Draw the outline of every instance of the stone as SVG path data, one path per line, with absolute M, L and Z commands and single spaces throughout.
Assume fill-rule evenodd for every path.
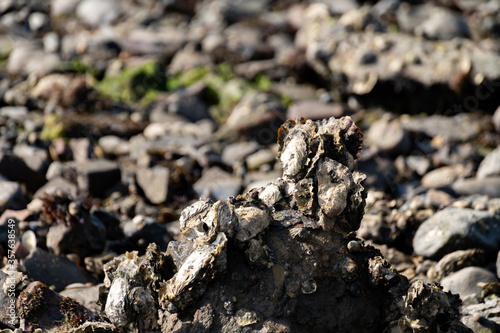
M 7 64 L 7 70 L 10 74 L 17 75 L 25 75 L 34 74 L 41 77 L 63 67 L 59 55 L 52 53 L 45 53 L 42 48 L 37 45 L 28 43 L 21 43 L 13 49 L 9 56 Z
M 24 161 L 18 157 L 10 153 L 6 152 L 4 153 L 0 153 L 0 174 L 8 178 L 9 180 L 18 182 L 25 183 L 27 187 L 30 191 L 34 192 L 46 183 L 45 175 L 37 172 L 28 167 Z
M 492 122 L 495 129 L 497 133 L 500 133 L 500 105 L 496 110 L 492 117 Z
M 86 308 L 97 313 L 100 311 L 100 305 L 98 305 L 99 288 L 101 288 L 104 284 L 99 284 L 91 286 L 86 285 L 81 283 L 72 283 L 74 284 L 67 285 L 65 289 L 59 292 L 60 295 L 66 297 L 70 297 Z
M 445 166 L 432 170 L 424 175 L 422 178 L 422 185 L 428 188 L 438 188 L 442 187 L 449 186 L 456 182 L 457 180 L 462 179 L 469 175 L 467 168 L 460 164 L 456 165 L 450 166 Z
M 51 179 L 43 186 L 37 190 L 33 196 L 35 198 L 40 198 L 50 194 L 59 193 L 66 193 L 72 197 L 76 197 L 78 192 L 77 186 L 66 179 L 58 176 Z
M 367 143 L 378 148 L 382 151 L 389 154 L 396 155 L 404 154 L 406 152 L 411 148 L 411 142 L 409 137 L 405 130 L 398 121 L 390 121 L 384 118 L 383 118 L 371 124 L 371 125 L 366 135 Z
M 452 186 L 452 189 L 459 195 L 471 195 L 476 194 L 483 195 L 487 195 L 490 197 L 496 198 L 500 197 L 500 177 L 490 177 L 483 179 L 478 179 L 470 178 L 456 181 Z
M 163 203 L 167 200 L 169 192 L 168 190 L 169 184 L 170 172 L 168 168 L 158 165 L 151 168 L 138 168 L 136 172 L 136 176 L 137 182 L 140 187 L 143 191 L 146 197 L 151 203 L 155 204 L 159 204 Z
M 31 252 L 29 256 L 22 260 L 22 264 L 26 268 L 28 277 L 36 281 L 40 281 L 45 284 L 54 286 L 56 291 L 61 291 L 71 284 L 76 283 L 82 283 L 95 282 L 92 276 L 82 268 L 77 266 L 66 257 L 53 254 L 39 248 L 38 248 Z
M 486 155 L 483 160 L 480 164 L 477 171 L 476 177 L 479 179 L 483 179 L 487 177 L 500 176 L 500 146 L 491 152 Z
M 265 165 L 273 165 L 276 160 L 276 153 L 272 151 L 269 149 L 262 149 L 258 151 L 248 156 L 247 155 L 246 162 L 248 170 L 256 170 Z
M 255 152 L 259 149 L 259 145 L 254 141 L 247 142 L 241 142 L 231 143 L 226 146 L 222 152 L 221 157 L 223 162 L 230 166 L 234 167 L 235 163 L 243 161 L 247 156 Z
M 426 135 L 432 138 L 440 136 L 445 140 L 449 142 L 459 142 L 471 140 L 479 134 L 480 129 L 478 123 L 472 119 L 467 115 L 460 114 L 452 117 L 437 115 L 428 116 L 422 119 L 417 119 L 411 118 L 403 121 L 402 124 L 405 129 L 410 132 L 421 133 Z
M 470 250 L 461 250 L 450 253 L 446 255 L 433 267 L 427 272 L 427 276 L 432 279 L 436 279 L 440 280 L 449 275 L 457 271 L 469 266 L 482 266 L 485 262 L 485 253 L 480 249 L 472 249 Z
M 45 175 L 49 165 L 49 155 L 46 149 L 31 146 L 24 144 L 19 144 L 13 147 L 13 154 L 22 159 L 29 168 L 38 173 Z
M 76 16 L 82 21 L 86 24 L 94 28 L 96 28 L 104 24 L 108 24 L 112 23 L 115 19 L 119 17 L 122 11 L 122 7 L 120 1 L 107 1 L 104 3 L 98 0 L 82 0 L 76 8 Z
M 28 115 L 28 108 L 24 106 L 5 106 L 0 108 L 0 116 L 5 117 L 9 119 L 11 119 L 19 123 L 22 123 L 27 119 Z
M 218 167 L 212 167 L 206 171 L 203 175 L 193 186 L 194 189 L 200 197 L 208 198 L 212 197 L 218 200 L 224 199 L 233 196 L 235 196 L 241 191 L 242 183 L 240 179 L 225 171 Z
M 128 155 L 130 150 L 129 143 L 128 141 L 113 135 L 107 135 L 99 138 L 98 143 L 101 148 L 105 154 L 110 154 L 116 156 Z
M 486 283 L 496 282 L 498 281 L 495 275 L 486 269 L 480 267 L 470 266 L 472 267 L 467 267 L 449 275 L 441 280 L 441 285 L 453 293 L 459 294 L 462 298 L 468 295 L 473 294 L 478 297 L 481 297 L 482 289 L 477 284 L 481 282 Z
M 17 308 L 22 324 L 24 330 L 29 331 L 35 331 L 35 329 L 40 329 L 44 331 L 62 331 L 66 332 L 81 325 L 85 322 L 97 319 L 95 315 L 71 298 L 62 297 L 40 281 L 36 281 L 29 284 L 19 295 L 17 299 Z
M 18 210 L 22 209 L 26 207 L 26 202 L 22 192 L 21 187 L 17 183 L 6 180 L 0 179 L 0 211 L 3 211 L 7 209 L 11 209 Z
M 121 180 L 121 175 L 120 166 L 115 162 L 103 159 L 97 160 L 90 160 L 86 162 L 79 163 L 77 166 L 78 172 L 78 186 L 81 191 L 89 191 L 91 195 L 98 197 L 104 196 L 111 187 Z
M 69 145 L 73 153 L 73 157 L 76 162 L 78 163 L 87 162 L 90 158 L 92 152 L 93 146 L 89 139 L 90 138 L 73 138 L 69 140 Z
M 500 325 L 500 319 L 498 315 L 500 308 L 500 297 L 489 297 L 483 301 L 484 303 L 465 305 L 462 308 L 462 312 L 463 316 L 461 320 L 470 328 L 475 332 L 494 333 L 498 331 L 498 325 Z
M 336 103 L 323 103 L 317 100 L 304 100 L 293 103 L 288 107 L 287 114 L 287 119 L 296 119 L 297 117 L 301 117 L 308 118 L 313 120 L 317 120 L 324 119 L 332 117 L 342 117 L 346 112 L 346 108 L 342 104 Z
M 475 248 L 480 248 L 486 251 L 492 251 L 496 249 L 500 243 L 500 218 L 487 212 L 468 209 L 446 208 L 436 213 L 421 224 L 416 233 L 413 240 L 413 246 L 416 254 L 431 258 L 441 258 L 446 254 L 458 250 L 463 250 Z
M 434 8 L 430 13 L 429 17 L 414 29 L 417 35 L 422 35 L 430 39 L 448 40 L 457 37 L 469 37 L 469 30 L 466 21 L 463 20 L 460 14 L 451 11 L 444 8 Z
M 15 287 L 16 280 L 12 278 L 7 274 L 0 270 L 0 286 L 8 286 L 6 290 L 4 287 L 0 290 L 0 322 L 5 324 L 9 323 L 12 327 L 18 324 L 18 318 L 16 308 L 16 300 L 15 295 L 9 295 L 9 293 L 15 293 L 16 288 Z

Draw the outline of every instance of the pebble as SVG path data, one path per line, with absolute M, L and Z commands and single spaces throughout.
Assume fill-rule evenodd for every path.
M 403 154 L 411 148 L 411 141 L 405 129 L 396 121 L 390 121 L 384 118 L 372 123 L 366 135 L 367 143 L 378 148 L 382 151 L 389 154 L 396 155 Z
M 168 168 L 161 166 L 155 166 L 152 168 L 138 168 L 136 174 L 137 182 L 150 202 L 154 204 L 159 204 L 163 203 L 167 200 L 169 192 L 168 190 L 169 184 L 170 172 Z
M 448 117 L 439 115 L 433 115 L 421 119 L 411 118 L 403 121 L 402 124 L 407 131 L 426 134 L 428 137 L 434 138 L 439 136 L 448 142 L 461 142 L 470 140 L 476 137 L 479 133 L 480 129 L 477 123 L 468 116 L 460 114 L 452 117 Z
M 456 250 L 462 250 L 474 248 L 479 248 L 489 251 L 495 250 L 500 243 L 500 218 L 487 212 L 477 211 L 470 209 L 446 208 L 436 213 L 419 226 L 413 240 L 413 245 L 415 253 L 426 257 L 439 259 L 446 254 Z
M 117 156 L 128 155 L 130 150 L 129 144 L 128 140 L 123 139 L 113 135 L 102 136 L 98 141 L 99 145 L 105 154 L 109 154 Z
M 117 18 L 118 18 L 122 10 L 120 2 L 112 0 L 104 2 L 97 0 L 82 0 L 76 8 L 76 16 L 86 24 L 90 26 L 95 28 L 100 26 L 104 24 L 108 24 Z
M 463 165 L 459 164 L 452 166 L 446 166 L 435 169 L 425 174 L 422 178 L 422 185 L 428 188 L 438 188 L 452 185 L 454 183 L 459 179 L 461 179 L 468 175 L 468 171 Z
M 247 155 L 246 162 L 248 170 L 257 170 L 263 166 L 266 165 L 270 165 L 274 164 L 275 161 L 276 163 L 276 154 L 275 152 L 270 150 L 271 149 L 262 149 L 258 151 L 248 156 Z
M 7 209 L 12 209 L 17 210 L 22 209 L 26 207 L 26 203 L 20 186 L 15 182 L 0 179 L 0 211 L 3 211 Z
M 250 141 L 248 142 L 239 142 L 228 144 L 224 149 L 221 155 L 222 161 L 226 164 L 234 167 L 235 163 L 243 160 L 249 155 L 255 152 L 259 149 L 259 145 L 254 141 Z
M 66 257 L 53 254 L 39 248 L 37 248 L 27 257 L 22 262 L 27 271 L 27 275 L 35 281 L 39 281 L 50 286 L 52 285 L 55 287 L 55 291 L 62 291 L 67 286 L 74 283 L 82 283 L 95 282 L 91 275 L 82 268 L 78 267 Z
M 463 297 L 473 294 L 478 297 L 481 297 L 482 288 L 478 287 L 477 284 L 481 282 L 487 283 L 496 282 L 498 281 L 495 275 L 489 271 L 483 268 L 479 267 L 471 266 L 472 267 L 467 267 L 449 275 L 441 280 L 441 285 L 449 290 L 454 293 L 456 293 Z
M 478 168 L 476 177 L 479 179 L 483 179 L 487 177 L 496 176 L 500 176 L 500 146 L 491 152 L 487 154 L 481 163 Z
M 213 198 L 217 200 L 225 200 L 231 196 L 236 196 L 240 192 L 242 185 L 242 181 L 238 178 L 218 167 L 212 167 L 206 171 L 203 175 L 193 186 L 194 189 L 201 198 Z
M 468 37 L 469 31 L 467 24 L 462 18 L 461 15 L 455 13 L 449 10 L 443 8 L 433 9 L 430 13 L 429 17 L 414 29 L 417 35 L 422 35 L 430 39 L 448 40 L 457 37 Z
M 92 286 L 88 286 L 87 284 L 77 283 L 72 283 L 74 284 L 67 285 L 65 289 L 58 293 L 65 297 L 70 297 L 74 299 L 83 306 L 88 309 L 96 312 L 100 311 L 100 305 L 98 305 L 99 293 L 99 288 L 103 287 L 104 284 L 99 284 Z
M 492 122 L 495 129 L 497 133 L 500 133 L 500 105 L 496 110 L 492 117 Z
M 472 195 L 476 194 L 483 195 L 487 195 L 491 197 L 496 198 L 500 197 L 500 177 L 491 177 L 483 179 L 478 179 L 470 178 L 456 181 L 452 186 L 452 189 L 459 195 Z
M 56 176 L 52 178 L 43 186 L 36 191 L 33 196 L 35 198 L 40 198 L 47 195 L 57 193 L 64 193 L 68 194 L 72 197 L 76 197 L 78 190 L 76 184 L 72 183 L 66 179 L 61 177 Z

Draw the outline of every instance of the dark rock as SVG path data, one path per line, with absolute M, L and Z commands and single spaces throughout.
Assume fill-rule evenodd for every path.
M 421 255 L 432 258 L 440 258 L 451 251 L 479 248 L 489 251 L 496 250 L 500 242 L 500 219 L 495 215 L 490 214 L 487 212 L 476 211 L 469 209 L 446 208 L 435 214 L 421 225 L 414 236 L 413 243 L 415 253 Z
M 238 178 L 218 167 L 212 167 L 206 171 L 203 175 L 193 186 L 194 189 L 200 197 L 209 198 L 213 197 L 217 200 L 237 195 L 240 191 L 242 186 L 242 181 Z
M 91 195 L 98 197 L 104 196 L 111 187 L 121 180 L 121 173 L 119 165 L 115 162 L 102 159 L 100 160 L 91 160 L 78 164 L 77 168 L 79 173 L 78 178 L 78 187 L 84 191 L 89 191 Z
M 13 181 L 25 183 L 27 187 L 30 191 L 34 192 L 46 183 L 45 175 L 37 172 L 28 167 L 24 161 L 18 157 L 12 154 L 8 153 L 0 153 L 0 174 L 4 176 Z
M 74 299 L 63 297 L 51 290 L 41 282 L 36 281 L 29 284 L 27 288 L 20 293 L 17 299 L 17 310 L 21 319 L 21 329 L 28 331 L 33 331 L 37 328 L 50 331 L 68 331 L 72 328 L 77 327 L 87 321 L 91 321 L 96 318 L 90 311 L 79 304 Z
M 500 176 L 500 146 L 494 150 L 485 156 L 485 157 L 479 166 L 477 171 L 477 175 L 476 175 L 478 179 L 483 179 L 487 177 Z
M 7 209 L 12 209 L 17 210 L 22 209 L 26 207 L 26 202 L 20 187 L 17 183 L 5 180 L 0 179 L 0 211 L 3 211 Z
M 159 204 L 163 203 L 167 200 L 169 193 L 169 182 L 170 172 L 168 168 L 161 166 L 155 166 L 152 168 L 138 168 L 136 172 L 136 177 L 138 185 L 140 186 L 148 200 L 154 204 Z
M 451 274 L 441 280 L 441 285 L 449 290 L 454 293 L 459 294 L 462 298 L 468 295 L 473 294 L 478 297 L 481 297 L 482 288 L 476 285 L 481 282 L 487 283 L 496 282 L 498 281 L 495 275 L 489 271 L 483 268 L 477 267 L 467 267 L 462 269 L 457 272 Z
M 319 101 L 315 100 L 305 100 L 300 102 L 292 103 L 289 107 L 287 111 L 287 119 L 295 119 L 298 117 L 302 117 L 314 120 L 326 119 L 327 118 L 334 117 L 338 118 L 346 114 L 346 108 L 342 104 L 334 103 L 323 103 Z
M 27 275 L 35 281 L 39 281 L 50 286 L 52 285 L 55 287 L 55 291 L 61 291 L 67 286 L 74 283 L 82 283 L 95 282 L 92 276 L 82 268 L 78 267 L 66 257 L 52 254 L 44 250 L 38 248 L 33 251 L 22 262 L 27 271 Z
M 170 113 L 182 116 L 184 118 L 192 122 L 196 122 L 203 119 L 210 119 L 207 104 L 199 97 L 206 87 L 202 82 L 200 82 L 187 88 L 178 90 L 158 103 L 152 112 L 151 120 L 156 121 L 161 120 L 161 113 Z
M 470 195 L 475 194 L 486 195 L 497 198 L 500 197 L 500 177 L 492 177 L 488 178 L 482 179 L 477 179 L 471 178 L 457 181 L 452 185 L 452 189 L 459 195 Z
M 4 286 L 0 292 L 0 322 L 11 327 L 17 326 L 18 322 L 18 318 L 16 308 L 16 294 L 15 296 L 16 288 L 16 280 L 12 277 L 0 270 L 0 285 Z

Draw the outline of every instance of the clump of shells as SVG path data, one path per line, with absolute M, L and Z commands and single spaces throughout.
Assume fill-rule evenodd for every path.
M 312 330 L 370 332 L 379 331 L 386 327 L 401 327 L 400 332 L 411 332 L 411 326 L 400 324 L 406 310 L 403 301 L 406 296 L 408 306 L 413 306 L 407 293 L 410 284 L 383 260 L 378 251 L 354 237 L 363 215 L 365 193 L 362 183 L 365 176 L 355 170 L 362 144 L 362 134 L 349 117 L 314 122 L 303 118 L 287 121 L 279 130 L 279 157 L 284 175 L 266 186 L 226 200 L 196 202 L 183 211 L 180 220 L 182 239 L 170 242 L 165 254 L 152 245 L 142 260 L 132 253 L 106 263 L 106 285 L 109 289 L 104 311 L 113 324 L 123 328 L 141 318 L 149 318 L 142 328 L 151 329 L 161 326 L 162 331 L 187 332 L 195 328 L 207 332 L 234 332 L 248 326 L 254 331 L 308 332 Z M 431 295 L 440 294 L 435 307 L 446 307 L 447 293 L 432 290 Z M 443 314 L 451 313 L 455 321 L 455 312 L 442 310 Z M 155 324 L 153 319 L 157 310 L 159 314 Z

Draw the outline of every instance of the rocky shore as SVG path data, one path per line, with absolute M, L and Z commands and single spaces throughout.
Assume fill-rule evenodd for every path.
M 497 332 L 500 326 L 500 93 L 500 2 L 495 0 L 413 1 L 332 1 L 256 0 L 248 1 L 58 0 L 46 1 L 0 0 L 0 332 L 307 332 L 313 330 L 338 332 Z

